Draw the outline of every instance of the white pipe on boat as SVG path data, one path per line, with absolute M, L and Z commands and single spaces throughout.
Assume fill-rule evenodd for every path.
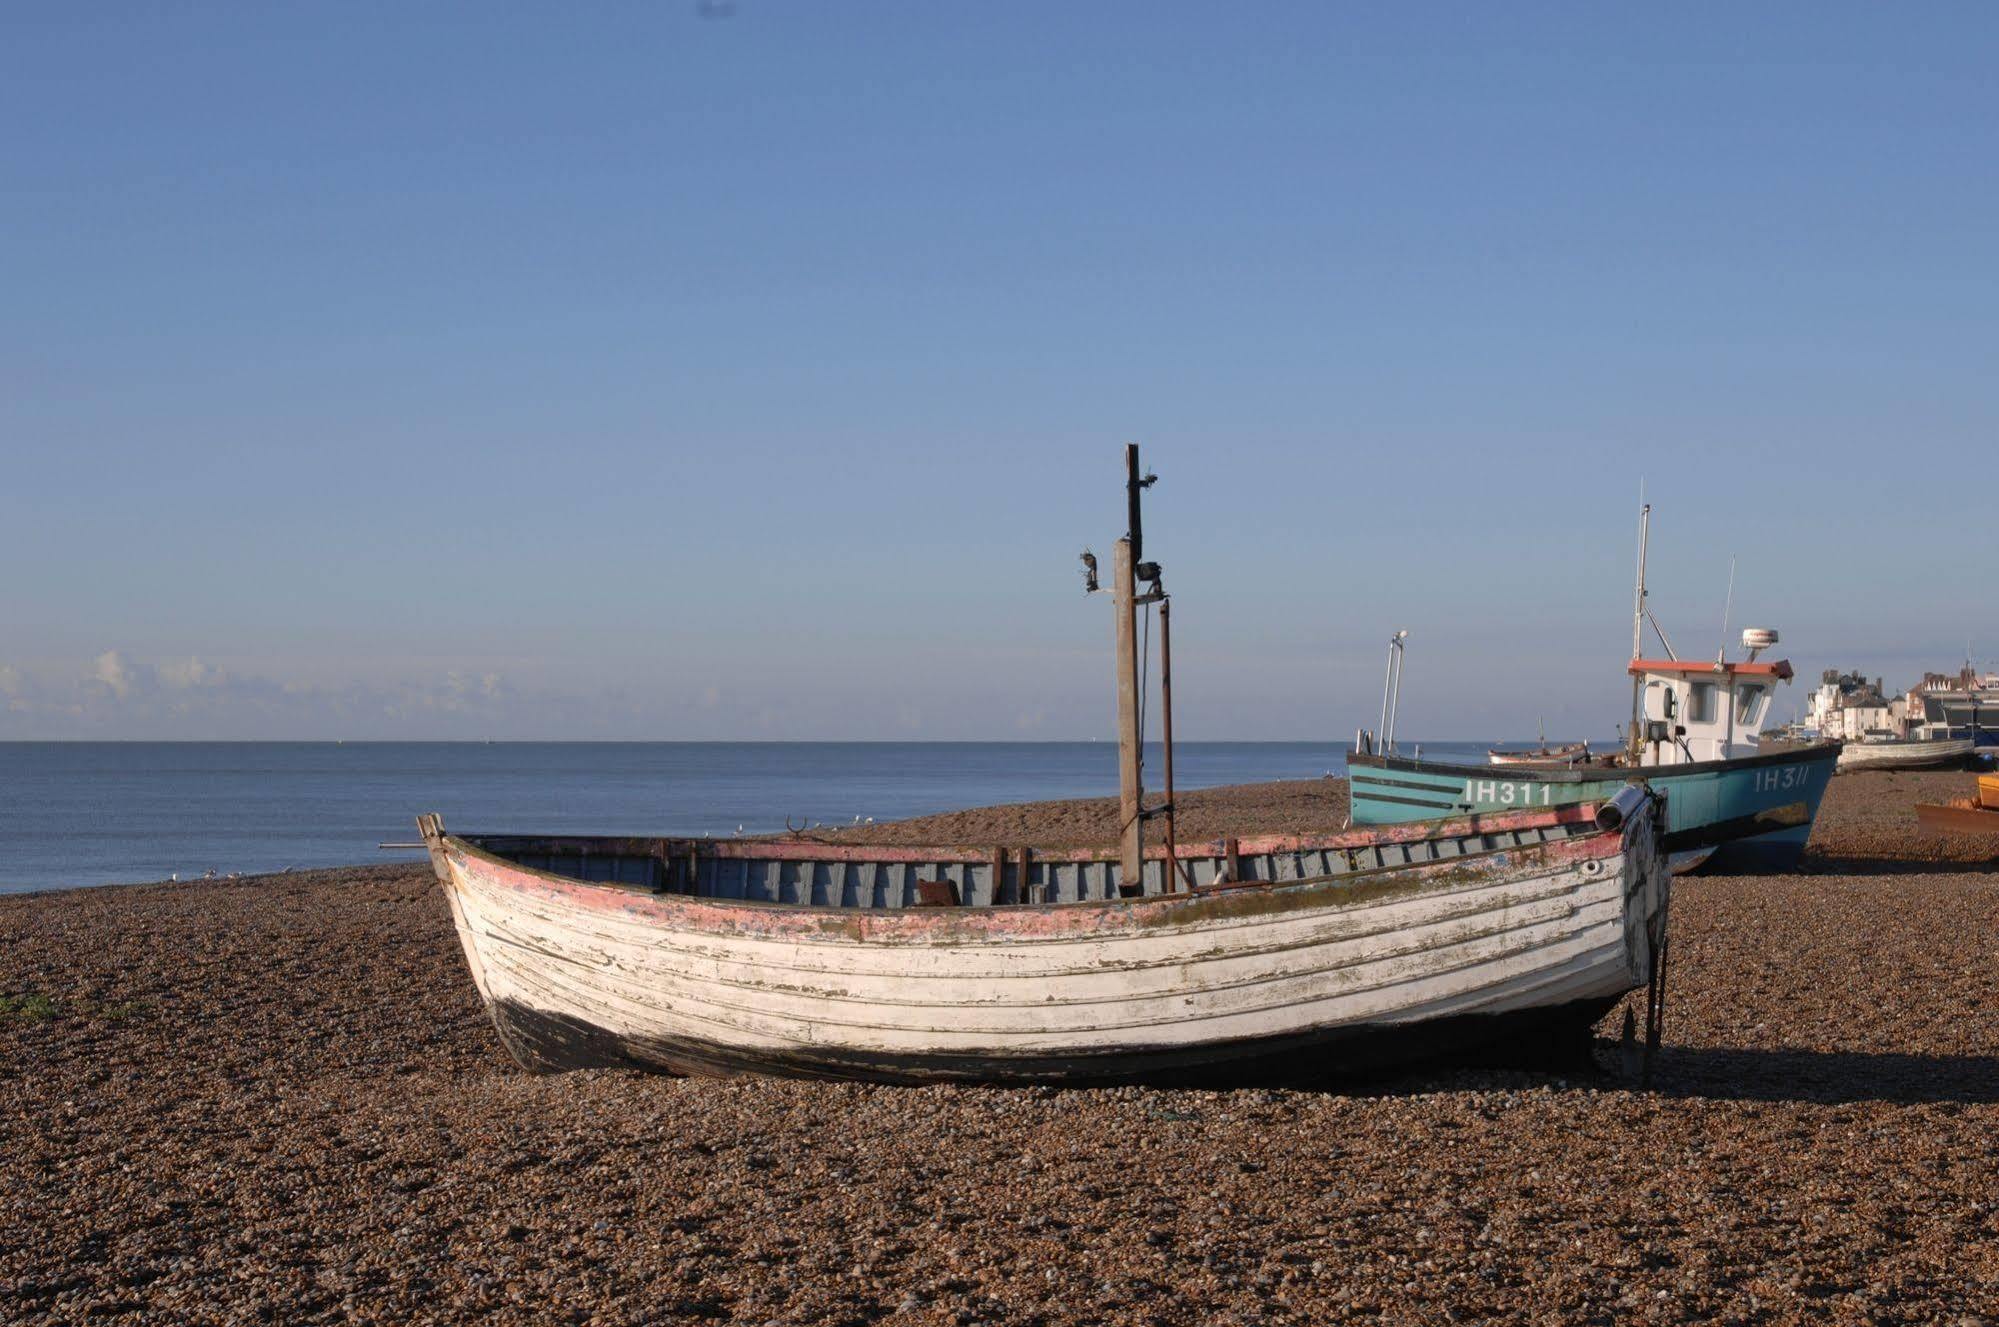
M 1608 800 L 1598 806 L 1595 815 L 1595 822 L 1600 829 L 1611 830 L 1619 828 L 1644 806 L 1649 796 L 1649 789 L 1642 783 L 1635 782 L 1627 784 Z

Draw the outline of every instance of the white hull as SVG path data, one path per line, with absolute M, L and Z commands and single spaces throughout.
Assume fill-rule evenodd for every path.
M 1141 899 L 1043 906 L 865 909 L 743 903 L 587 882 L 527 869 L 457 838 L 437 837 L 432 849 L 476 983 L 515 1055 L 536 1069 L 618 1062 L 693 1072 L 767 1071 L 903 1079 L 1059 1080 L 1141 1076 L 1158 1067 L 1222 1064 L 1256 1051 L 1327 1044 L 1343 1034 L 1473 1015 L 1500 1015 L 1608 1002 L 1649 979 L 1652 933 L 1671 887 L 1650 811 L 1615 831 L 1441 862 L 1301 882 Z
M 1836 767 L 1839 772 L 1867 769 L 1914 769 L 1950 763 L 1968 757 L 1976 747 L 1972 739 L 1902 741 L 1874 743 L 1849 743 L 1842 748 Z
M 1578 763 L 1590 754 L 1585 745 L 1578 745 L 1541 751 L 1510 751 L 1492 750 L 1488 752 L 1488 762 L 1495 766 L 1564 766 Z

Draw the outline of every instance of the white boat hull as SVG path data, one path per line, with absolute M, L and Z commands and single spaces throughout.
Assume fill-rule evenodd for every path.
M 1841 750 L 1836 767 L 1838 772 L 1868 769 L 1915 769 L 1947 764 L 1967 758 L 1975 749 L 1975 741 L 1968 739 L 1919 740 L 1869 743 L 1847 743 Z
M 697 1073 L 765 1072 L 914 1081 L 1113 1081 L 1168 1077 L 1265 1061 L 1316 1072 L 1341 1067 L 1340 1044 L 1374 1032 L 1414 1047 L 1418 1026 L 1479 1040 L 1508 1019 L 1562 1018 L 1581 1030 L 1621 995 L 1646 981 L 1671 881 L 1658 842 L 1660 823 L 1650 804 L 1621 829 L 1435 862 L 1283 883 L 1090 903 L 938 908 L 848 908 L 741 902 L 566 878 L 513 863 L 466 840 L 426 832 L 474 978 L 509 1048 L 523 1064 L 540 1071 L 615 1064 Z

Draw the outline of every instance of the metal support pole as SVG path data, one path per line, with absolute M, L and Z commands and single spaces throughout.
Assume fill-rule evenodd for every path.
M 1140 481 L 1138 445 L 1126 444 L 1125 453 L 1127 477 L 1128 513 L 1128 537 L 1133 564 L 1143 560 L 1141 493 L 1144 486 Z
M 1120 834 L 1121 872 L 1119 886 L 1121 896 L 1135 896 L 1143 892 L 1142 865 L 1142 795 L 1140 765 L 1141 735 L 1138 730 L 1138 665 L 1136 643 L 1136 589 L 1132 540 L 1120 539 L 1114 546 L 1113 589 L 1116 630 L 1116 682 L 1118 713 L 1121 830 Z
M 1385 755 L 1388 751 L 1387 737 L 1390 701 L 1394 673 L 1396 642 L 1392 638 L 1389 644 L 1384 679 L 1384 691 L 1380 723 L 1377 732 L 1377 743 L 1380 753 Z
M 1164 768 L 1166 868 L 1164 886 L 1169 893 L 1177 889 L 1176 879 L 1179 872 L 1175 819 L 1174 746 L 1172 719 L 1170 638 L 1170 599 L 1162 599 L 1159 608 L 1162 662 L 1160 679 Z M 1190 891 L 1193 885 L 1190 879 L 1187 883 Z
M 1406 632 L 1398 631 L 1392 642 L 1394 657 L 1393 684 L 1384 743 L 1384 751 L 1392 753 L 1395 748 L 1395 734 L 1399 703 L 1400 684 L 1406 653 L 1404 642 Z
M 1643 627 L 1647 614 L 1647 599 L 1646 577 L 1649 536 L 1650 503 L 1641 503 L 1640 537 L 1634 598 L 1634 622 L 1631 660 L 1636 662 L 1642 654 Z M 1644 678 L 1634 674 L 1630 726 L 1627 736 L 1631 760 L 1636 763 L 1643 745 L 1641 721 Z

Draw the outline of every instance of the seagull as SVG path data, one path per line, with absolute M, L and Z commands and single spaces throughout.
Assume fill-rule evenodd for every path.
M 169 878 L 170 882 L 178 882 L 178 873 L 176 872 L 171 874 Z

